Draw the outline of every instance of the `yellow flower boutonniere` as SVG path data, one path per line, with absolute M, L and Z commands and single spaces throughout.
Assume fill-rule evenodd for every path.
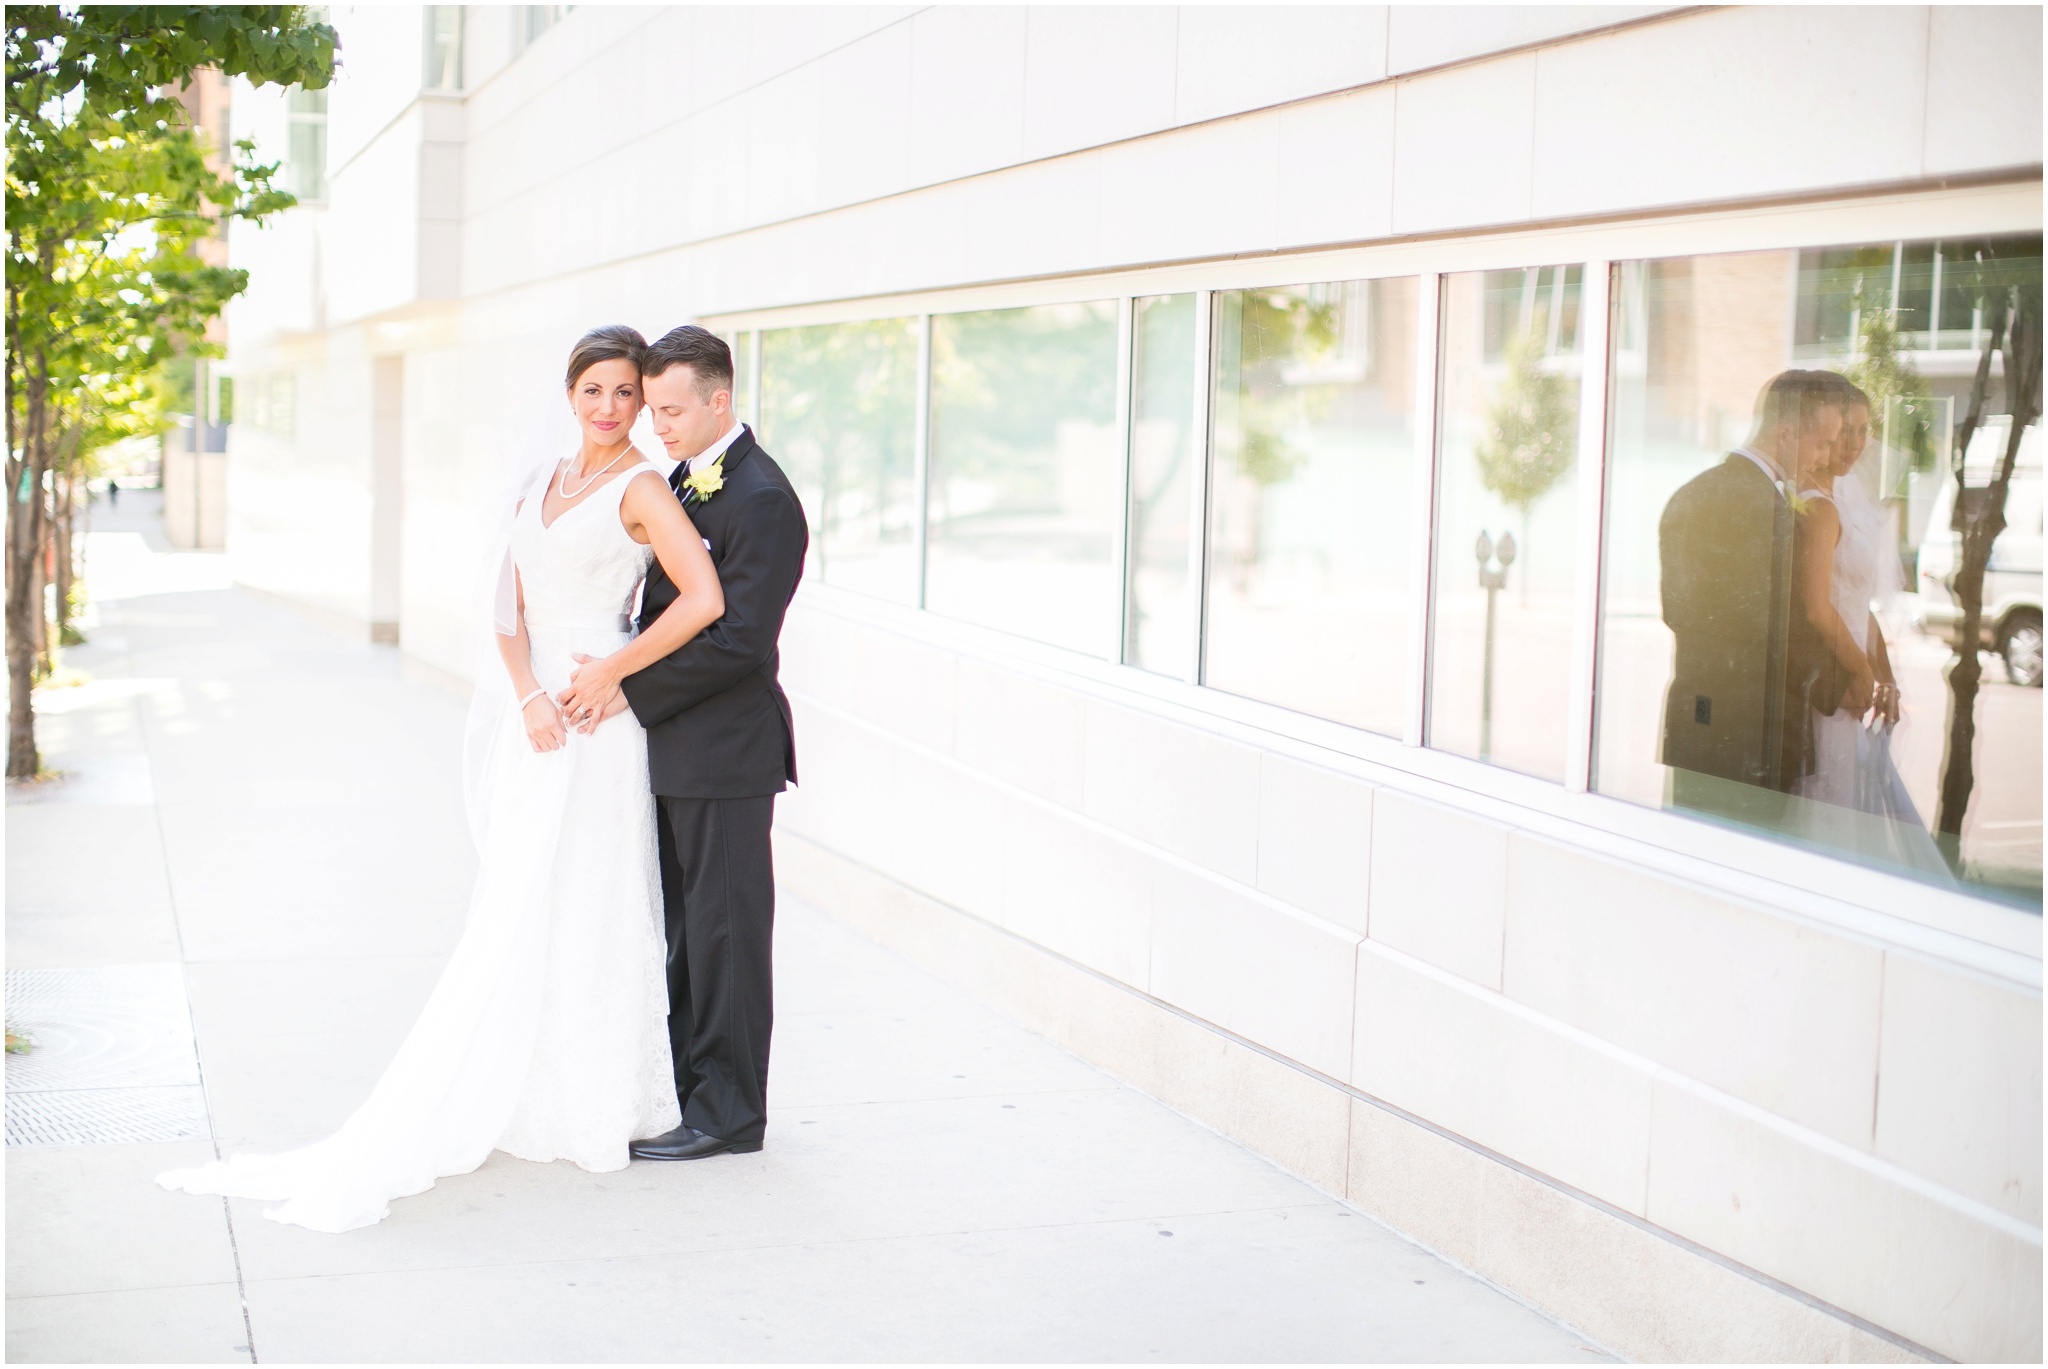
M 698 504 L 705 502 L 723 488 L 722 457 L 707 466 L 692 470 L 684 480 L 685 487 L 696 494 Z
M 1801 493 L 1795 491 L 1788 494 L 1787 503 L 1792 513 L 1796 516 L 1804 516 L 1809 513 L 1813 501 Z

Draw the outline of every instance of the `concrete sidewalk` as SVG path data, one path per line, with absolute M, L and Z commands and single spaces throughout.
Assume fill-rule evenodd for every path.
M 37 1052 L 8 1060 L 7 1355 L 12 1361 L 1101 1360 L 1563 1360 L 1605 1358 L 1596 1347 L 1235 1145 L 1012 1024 L 809 908 L 785 901 L 777 933 L 778 1013 L 770 1142 L 763 1154 L 597 1175 L 503 1157 L 395 1206 L 384 1224 L 336 1238 L 264 1221 L 260 1204 L 163 1192 L 151 1176 L 234 1148 L 280 1148 L 324 1134 L 360 1100 L 408 1028 L 460 930 L 473 863 L 458 785 L 462 702 L 407 672 L 397 651 L 340 640 L 293 610 L 229 586 L 224 557 L 167 553 L 139 494 L 95 512 L 92 645 L 65 655 L 91 682 L 40 695 L 44 754 L 66 779 L 9 793 L 7 871 L 9 1015 L 36 1032 Z

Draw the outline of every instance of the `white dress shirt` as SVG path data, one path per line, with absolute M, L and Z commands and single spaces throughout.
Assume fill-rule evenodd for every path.
M 731 429 L 698 455 L 681 463 L 685 479 L 694 470 L 717 461 L 737 439 L 745 429 L 743 423 L 736 421 Z
M 1783 495 L 1786 478 L 1768 457 L 1747 446 L 1736 448 L 1735 454 L 1745 457 L 1757 466 Z

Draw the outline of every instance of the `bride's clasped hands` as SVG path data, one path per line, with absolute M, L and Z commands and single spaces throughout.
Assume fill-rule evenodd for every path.
M 580 653 L 572 653 L 571 659 L 577 663 L 571 674 L 571 685 L 556 700 L 563 716 L 579 718 L 575 729 L 587 735 L 608 720 L 627 710 L 628 704 L 622 691 L 622 681 L 631 670 L 622 666 L 617 654 L 599 659 Z
M 522 707 L 522 719 L 530 747 L 536 752 L 551 752 L 567 745 L 570 731 L 588 737 L 603 724 L 629 710 L 620 682 L 636 668 L 622 662 L 624 651 L 601 658 L 573 652 L 569 658 L 578 665 L 571 673 L 571 687 L 553 695 L 538 685 Z

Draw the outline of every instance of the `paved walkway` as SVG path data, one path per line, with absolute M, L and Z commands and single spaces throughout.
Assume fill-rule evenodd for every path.
M 1578 1337 L 801 905 L 785 903 L 777 938 L 779 1010 L 770 1142 L 763 1154 L 597 1175 L 499 1157 L 406 1201 L 380 1226 L 335 1238 L 264 1221 L 258 1204 L 165 1193 L 150 1176 L 228 1149 L 285 1147 L 331 1129 L 366 1091 L 405 1032 L 458 933 L 473 863 L 457 785 L 462 703 L 406 671 L 396 651 L 339 640 L 294 611 L 228 585 L 223 557 L 169 554 L 138 495 L 94 533 L 92 645 L 66 654 L 91 682 L 43 695 L 43 747 L 65 780 L 9 794 L 7 866 L 9 1013 L 37 1034 L 37 1052 L 8 1060 L 7 1353 L 10 1360 L 288 1361 L 927 1360 L 1569 1360 L 1601 1357 Z

